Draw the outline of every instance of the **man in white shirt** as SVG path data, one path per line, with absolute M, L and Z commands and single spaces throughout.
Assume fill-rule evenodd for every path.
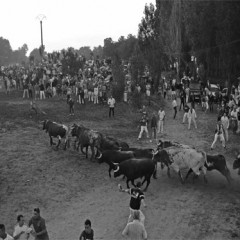
M 221 118 L 221 123 L 222 123 L 225 135 L 225 140 L 228 141 L 229 137 L 228 131 L 229 125 L 229 120 L 225 111 L 223 115 Z
M 144 226 L 140 221 L 140 214 L 139 210 L 134 210 L 133 215 L 133 222 L 129 222 L 126 226 L 122 233 L 123 236 L 128 238 L 129 239 L 134 240 L 132 239 L 142 240 L 146 240 L 147 238 L 147 233 Z
M 192 122 L 193 122 L 195 127 L 196 130 L 197 128 L 196 120 L 197 116 L 196 113 L 193 107 L 192 106 L 191 104 L 188 114 L 188 128 L 190 131 L 191 123 Z
M 6 233 L 5 229 L 5 225 L 4 224 L 0 224 L 0 240 L 14 240 L 14 238 L 10 236 L 10 235 Z
M 111 112 L 113 117 L 114 117 L 114 110 L 115 104 L 115 100 L 112 96 L 108 99 L 109 111 L 109 119 L 111 116 Z
M 159 119 L 158 128 L 158 133 L 163 133 L 163 124 L 165 117 L 165 112 L 162 107 L 161 107 L 159 111 L 158 112 Z
M 14 228 L 13 236 L 15 240 L 27 240 L 29 239 L 29 235 L 31 231 L 32 233 L 32 228 L 29 228 L 26 224 L 25 226 L 24 219 L 23 215 L 18 215 L 17 218 L 17 223 Z

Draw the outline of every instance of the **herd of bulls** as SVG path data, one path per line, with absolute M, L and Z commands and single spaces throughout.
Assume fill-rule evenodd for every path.
M 146 191 L 149 185 L 151 177 L 156 178 L 157 168 L 157 163 L 161 163 L 161 168 L 167 167 L 167 174 L 170 178 L 170 168 L 177 172 L 181 181 L 183 184 L 192 172 L 193 172 L 195 177 L 200 175 L 201 171 L 204 175 L 204 180 L 207 184 L 206 173 L 208 171 L 216 170 L 226 177 L 229 184 L 232 180 L 230 172 L 227 166 L 225 157 L 221 154 L 215 155 L 209 155 L 202 151 L 198 150 L 191 146 L 181 144 L 177 142 L 164 140 L 159 140 L 156 149 L 148 149 L 130 148 L 128 144 L 120 141 L 96 131 L 87 128 L 81 125 L 73 124 L 71 127 L 47 120 L 43 121 L 43 122 L 43 129 L 49 134 L 50 140 L 50 145 L 54 145 L 52 137 L 58 138 L 57 149 L 59 146 L 63 137 L 64 141 L 64 149 L 70 146 L 70 139 L 75 138 L 74 143 L 74 147 L 77 151 L 80 147 L 82 153 L 88 158 L 88 149 L 90 146 L 92 154 L 91 159 L 92 161 L 95 157 L 99 163 L 106 162 L 109 166 L 109 177 L 111 177 L 111 171 L 114 170 L 114 178 L 123 175 L 126 179 L 127 187 L 129 187 L 129 181 L 135 186 L 134 181 L 139 178 L 144 178 L 142 183 L 147 182 L 145 189 Z M 240 152 L 233 164 L 233 169 L 239 169 L 238 173 L 240 176 Z M 183 169 L 188 171 L 185 177 L 182 176 Z M 86 149 L 84 153 L 84 148 Z

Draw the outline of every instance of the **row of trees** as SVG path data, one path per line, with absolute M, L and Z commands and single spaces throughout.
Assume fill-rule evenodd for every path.
M 27 50 L 28 52 L 28 48 L 27 44 L 23 44 L 23 46 L 18 48 L 18 49 L 13 51 L 9 42 L 9 40 L 5 39 L 2 37 L 0 37 L 0 66 L 5 65 L 13 64 L 18 63 L 24 64 L 26 63 L 28 59 L 26 56 Z

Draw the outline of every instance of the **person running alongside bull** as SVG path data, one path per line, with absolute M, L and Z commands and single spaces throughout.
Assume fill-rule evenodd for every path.
M 130 194 L 131 198 L 130 199 L 129 210 L 130 208 L 130 214 L 128 219 L 128 223 L 133 221 L 133 215 L 135 210 L 139 210 L 140 217 L 140 221 L 144 226 L 145 217 L 141 210 L 140 209 L 142 204 L 144 208 L 145 207 L 147 206 L 144 199 L 145 199 L 145 197 L 143 192 L 141 189 L 142 184 L 139 180 L 136 184 L 136 187 L 127 189 L 123 189 L 121 185 L 119 183 L 118 187 L 120 192 L 125 192 L 129 194 Z
M 211 149 L 212 151 L 218 139 L 219 137 L 221 142 L 222 142 L 222 146 L 225 148 L 226 148 L 224 136 L 224 130 L 223 125 L 221 121 L 221 117 L 218 117 L 217 127 L 215 131 L 214 140 L 211 146 Z
M 140 140 L 144 131 L 146 132 L 147 138 L 149 138 L 149 134 L 147 126 L 148 124 L 148 119 L 146 115 L 143 115 L 140 121 L 140 132 L 138 138 L 138 140 Z

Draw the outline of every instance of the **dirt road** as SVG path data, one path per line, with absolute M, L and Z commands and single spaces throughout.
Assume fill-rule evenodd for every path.
M 84 222 L 87 217 L 91 220 L 95 234 L 95 239 L 113 240 L 123 239 L 121 233 L 126 224 L 129 212 L 128 206 L 130 198 L 127 194 L 119 192 L 117 186 L 119 182 L 126 188 L 125 182 L 120 179 L 108 179 L 107 165 L 89 161 L 82 155 L 71 149 L 66 151 L 61 150 L 56 151 L 50 147 L 48 137 L 41 129 L 40 123 L 27 119 L 20 122 L 9 116 L 9 121 L 1 124 L 7 130 L 0 133 L 0 150 L 1 154 L 0 169 L 0 202 L 1 222 L 6 224 L 8 232 L 12 233 L 17 214 L 24 214 L 26 221 L 30 218 L 34 207 L 39 206 L 46 221 L 48 231 L 51 240 L 77 240 L 84 227 Z M 232 186 L 228 186 L 226 179 L 217 172 L 209 172 L 207 175 L 209 182 L 207 186 L 201 177 L 193 184 L 190 178 L 186 185 L 181 184 L 176 174 L 172 173 L 172 179 L 167 178 L 166 169 L 158 168 L 158 180 L 152 179 L 148 190 L 145 194 L 147 207 L 143 211 L 146 217 L 146 229 L 151 240 L 190 239 L 240 239 L 240 177 L 231 169 L 234 156 L 232 149 L 239 146 L 239 136 L 230 135 L 230 141 L 228 150 L 223 150 L 219 144 L 212 153 L 222 153 L 226 157 L 234 182 Z M 202 113 L 197 105 L 198 129 L 187 130 L 187 126 L 181 123 L 183 112 L 179 112 L 176 120 L 172 119 L 173 112 L 168 101 L 165 108 L 167 114 L 166 119 L 165 133 L 162 137 L 175 140 L 185 144 L 191 144 L 210 153 L 210 144 L 213 139 L 214 126 L 216 119 L 215 115 Z M 127 118 L 128 113 L 121 109 L 121 117 L 118 111 L 116 120 L 102 119 L 105 111 L 104 107 L 100 112 L 100 117 L 93 121 L 81 120 L 82 123 L 97 130 L 104 131 L 113 136 L 121 138 L 134 147 L 154 147 L 154 144 L 146 140 L 137 141 L 138 130 L 131 125 L 131 120 Z M 77 117 L 68 122 L 76 122 Z M 14 103 L 9 103 L 12 108 Z

